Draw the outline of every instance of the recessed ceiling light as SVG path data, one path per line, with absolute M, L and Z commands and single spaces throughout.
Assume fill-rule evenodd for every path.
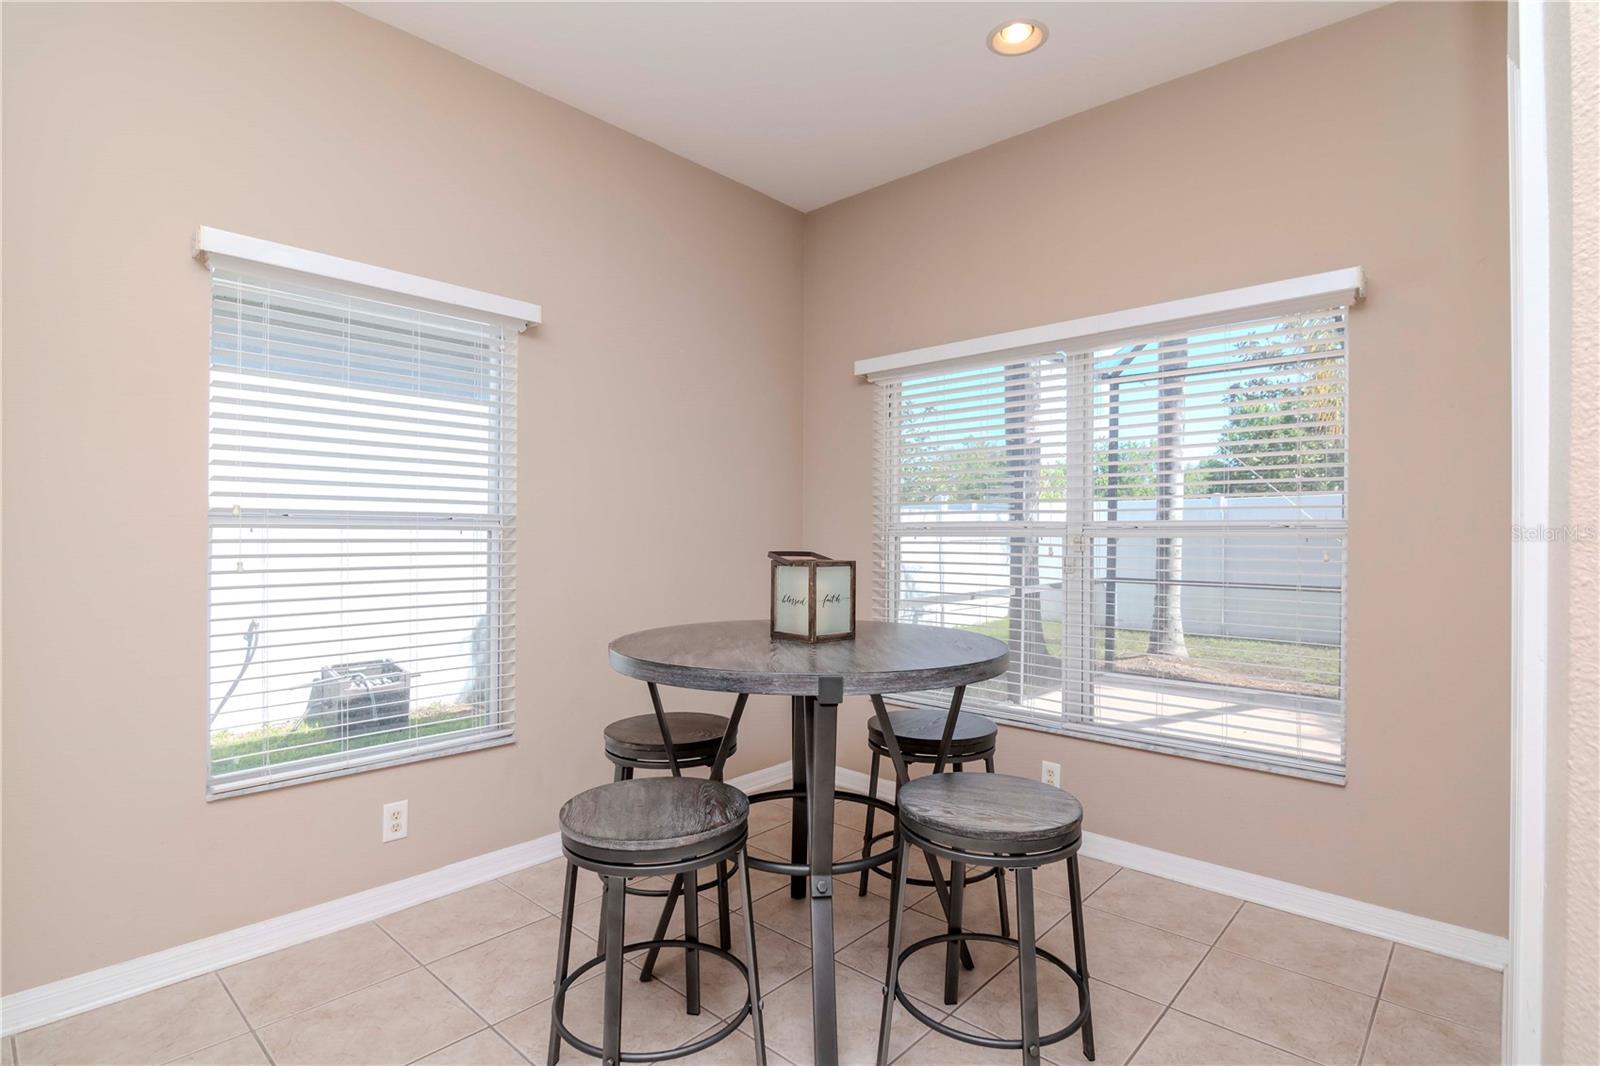
M 1031 19 L 1007 21 L 991 32 L 988 39 L 988 47 L 998 54 L 1006 56 L 1018 56 L 1032 52 L 1045 42 L 1048 32 L 1043 24 Z

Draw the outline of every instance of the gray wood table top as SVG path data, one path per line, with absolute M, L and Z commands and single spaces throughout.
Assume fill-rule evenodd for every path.
M 994 638 L 954 629 L 898 623 L 858 622 L 856 639 L 813 644 L 772 640 L 767 619 L 677 625 L 637 632 L 615 639 L 608 650 L 612 667 L 626 676 L 671 687 L 741 693 L 817 696 L 819 677 L 842 677 L 846 694 L 878 694 L 969 685 L 1004 674 L 1008 663 L 1008 647 Z

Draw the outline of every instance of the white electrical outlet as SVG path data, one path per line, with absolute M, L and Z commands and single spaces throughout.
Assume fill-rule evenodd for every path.
M 408 801 L 404 800 L 383 805 L 382 842 L 389 842 L 405 838 L 408 833 Z
M 1042 761 L 1041 768 L 1041 782 L 1056 788 L 1061 787 L 1061 768 L 1059 763 Z

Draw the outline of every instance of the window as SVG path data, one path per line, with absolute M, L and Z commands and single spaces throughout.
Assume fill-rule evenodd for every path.
M 496 318 L 438 312 L 420 300 L 399 304 L 264 272 L 242 273 L 213 264 L 209 421 L 209 786 L 215 796 L 510 741 L 512 731 L 515 329 Z
M 1190 325 L 1112 343 L 1031 347 L 877 374 L 878 518 L 883 618 L 981 631 L 1007 642 L 1013 656 L 1008 674 L 968 691 L 965 707 L 1074 735 L 1327 780 L 1344 779 L 1343 640 L 1346 526 L 1346 310 L 1343 306 L 1201 327 Z

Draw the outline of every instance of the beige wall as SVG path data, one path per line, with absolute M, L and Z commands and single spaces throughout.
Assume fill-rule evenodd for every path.
M 4 926 L 4 991 L 10 992 L 296 909 L 551 832 L 560 800 L 608 775 L 598 740 L 607 719 L 648 708 L 642 690 L 609 672 L 604 645 L 622 630 L 695 618 L 762 614 L 766 551 L 798 535 L 800 215 L 743 187 L 390 28 L 337 6 L 32 6 L 4 5 Z M 544 303 L 547 323 L 522 338 L 518 633 L 520 741 L 515 746 L 210 804 L 204 802 L 207 274 L 188 254 L 192 231 L 204 223 Z M 733 773 L 780 761 L 787 718 L 783 704 L 755 706 Z M 410 838 L 379 845 L 380 804 L 410 799 Z
M 1094 831 L 1493 933 L 1506 933 L 1508 819 L 1509 399 L 1504 7 L 1489 5 L 1395 5 L 1085 113 L 843 201 L 807 216 L 805 275 L 805 546 L 837 555 L 871 559 L 870 387 L 851 375 L 851 362 L 866 356 L 1351 265 L 1366 267 L 1371 297 L 1352 314 L 1350 558 L 1348 637 L 1349 784 L 1343 788 L 1009 728 L 1000 737 L 1002 769 L 1036 776 L 1041 758 L 1060 760 Z
M 870 560 L 870 391 L 849 373 L 856 357 L 1357 263 L 1368 268 L 1372 298 L 1353 315 L 1349 786 L 1338 788 L 1007 728 L 1004 768 L 1033 775 L 1040 757 L 1061 759 L 1096 831 L 1493 932 L 1506 929 L 1508 440 L 1503 9 L 1497 5 L 1392 7 L 1084 114 L 800 218 L 799 214 L 573 110 L 337 6 L 84 7 L 4 5 L 3 703 L 4 991 L 11 992 L 339 896 L 549 832 L 559 800 L 605 775 L 597 738 L 604 721 L 640 706 L 640 693 L 605 668 L 603 644 L 623 628 L 763 611 L 762 552 L 786 542 Z M 187 256 L 189 235 L 201 222 L 543 302 L 548 322 L 523 338 L 519 683 L 522 740 L 515 746 L 206 805 L 203 797 L 206 273 Z M 757 701 L 734 773 L 784 759 L 782 707 Z M 377 844 L 380 804 L 411 800 L 410 839 Z M 700 582 L 744 558 L 753 580 Z M 842 761 L 861 764 L 849 726 Z
M 1549 764 L 1545 970 L 1544 1062 L 1600 1063 L 1600 269 L 1600 22 L 1600 7 L 1585 4 L 1550 7 L 1546 51 L 1551 99 L 1552 311 L 1552 525 L 1569 535 L 1551 544 Z

